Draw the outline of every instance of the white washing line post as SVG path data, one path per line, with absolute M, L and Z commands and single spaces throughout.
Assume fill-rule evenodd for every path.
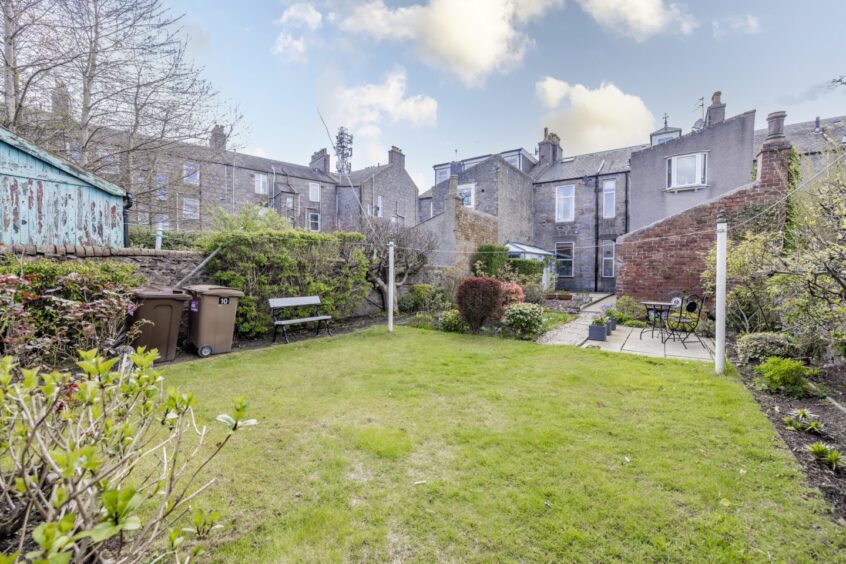
M 387 294 L 388 308 L 388 331 L 393 332 L 394 300 L 395 276 L 394 269 L 394 250 L 395 246 L 392 240 L 388 245 L 388 290 Z
M 716 263 L 716 341 L 715 370 L 716 374 L 723 374 L 725 366 L 726 313 L 727 243 L 727 225 L 725 215 L 721 212 L 717 218 L 716 236 L 717 240 Z

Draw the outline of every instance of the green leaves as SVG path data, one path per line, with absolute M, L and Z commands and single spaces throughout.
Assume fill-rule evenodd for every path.
M 211 531 L 222 528 L 222 525 L 218 524 L 220 513 L 216 511 L 207 512 L 202 509 L 195 509 L 192 513 L 192 527 L 183 528 L 182 532 L 193 534 L 202 539 L 207 538 Z
M 808 446 L 808 449 L 817 460 L 829 466 L 832 471 L 837 471 L 842 465 L 842 455 L 838 450 L 831 446 L 820 442 L 816 442 Z
M 238 397 L 234 399 L 234 417 L 227 414 L 222 414 L 217 416 L 216 420 L 224 424 L 233 432 L 243 427 L 252 426 L 257 424 L 257 419 L 243 419 L 249 404 L 243 397 Z

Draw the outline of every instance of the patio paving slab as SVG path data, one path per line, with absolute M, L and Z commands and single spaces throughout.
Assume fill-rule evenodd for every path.
M 658 335 L 652 336 L 648 331 L 643 333 L 641 338 L 641 329 L 618 326 L 617 330 L 604 341 L 588 341 L 584 343 L 583 347 L 597 348 L 601 350 L 654 357 L 673 358 L 709 362 L 713 360 L 714 343 L 711 339 L 703 338 L 705 347 L 695 338 L 687 340 L 686 347 L 679 342 L 671 339 L 663 343 Z

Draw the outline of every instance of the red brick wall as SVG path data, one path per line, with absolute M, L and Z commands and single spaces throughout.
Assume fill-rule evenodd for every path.
M 783 140 L 764 145 L 758 163 L 759 179 L 748 186 L 738 188 L 721 196 L 617 239 L 617 257 L 620 264 L 616 281 L 616 294 L 633 296 L 637 300 L 666 298 L 673 294 L 682 292 L 702 295 L 700 277 L 706 266 L 707 255 L 714 246 L 716 238 L 716 219 L 723 212 L 727 218 L 730 235 L 733 229 L 745 231 L 763 221 L 770 227 L 782 229 L 784 220 L 784 201 L 778 201 L 786 195 L 787 186 L 786 175 L 789 151 L 789 146 Z

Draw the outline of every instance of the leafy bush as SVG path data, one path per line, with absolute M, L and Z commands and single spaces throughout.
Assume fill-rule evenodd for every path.
M 11 354 L 27 365 L 42 364 L 57 366 L 67 363 L 75 358 L 75 350 L 97 347 L 111 354 L 125 342 L 128 329 L 126 322 L 128 312 L 132 310 L 130 289 L 140 283 L 132 266 L 109 261 L 65 261 L 38 260 L 17 262 L 0 262 L 0 354 Z
M 620 323 L 623 326 L 633 328 L 645 328 L 648 326 L 647 322 L 640 320 L 628 320 L 628 321 Z
M 366 295 L 369 285 L 366 279 L 367 261 L 359 245 L 364 237 L 357 233 L 313 233 L 296 230 L 284 231 L 222 232 L 211 235 L 205 242 L 208 251 L 220 246 L 220 252 L 209 263 L 206 270 L 216 283 L 240 289 L 246 293 L 237 306 L 236 333 L 242 338 L 254 338 L 265 334 L 273 327 L 267 302 L 268 298 L 318 295 L 323 303 L 321 312 L 338 317 L 350 314 Z
M 518 338 L 527 340 L 536 338 L 542 332 L 544 321 L 543 308 L 535 304 L 523 303 L 514 303 L 505 308 L 503 319 L 503 325 L 509 330 Z
M 474 273 L 477 277 L 499 277 L 508 261 L 508 248 L 501 245 L 485 244 L 479 246 L 476 252 L 471 259 L 471 264 L 473 265 Z
M 793 356 L 794 348 L 785 334 L 766 332 L 762 333 L 753 333 L 742 335 L 736 340 L 736 346 L 739 362 L 742 364 L 748 364 L 762 361 L 770 357 L 778 357 L 789 358 Z
M 482 325 L 497 314 L 502 305 L 502 290 L 500 282 L 493 278 L 478 277 L 480 278 L 467 278 L 460 284 L 457 294 L 457 305 L 462 317 L 467 323 L 473 332 L 478 332 Z
M 437 327 L 437 322 L 432 314 L 424 312 L 418 312 L 415 316 L 408 321 L 408 326 L 410 327 L 429 330 L 433 329 Z
M 163 233 L 161 248 L 165 250 L 199 250 L 200 246 L 199 241 L 200 234 L 196 232 L 177 232 L 167 231 Z M 129 232 L 129 246 L 135 248 L 155 249 L 156 230 L 140 226 L 131 226 Z
M 256 232 L 271 231 L 284 232 L 292 229 L 290 219 L 279 214 L 274 210 L 258 204 L 249 204 L 244 206 L 236 213 L 230 213 L 222 208 L 217 208 L 212 215 L 211 225 L 213 232 Z
M 591 321 L 591 325 L 598 326 L 602 326 L 602 327 L 606 326 L 606 320 L 604 317 L 600 316 L 595 318 Z
M 414 302 L 414 308 L 429 311 L 432 307 L 436 294 L 435 288 L 430 284 L 416 284 L 412 286 L 410 294 Z
M 632 320 L 630 316 L 612 307 L 608 307 L 605 311 L 606 316 L 610 317 L 614 319 L 622 325 Z
M 503 305 L 507 306 L 507 305 L 515 303 L 521 303 L 525 300 L 525 295 L 522 287 L 517 282 L 502 282 L 501 285 L 503 300 Z
M 784 418 L 784 422 L 786 427 L 791 430 L 805 432 L 819 435 L 823 434 L 823 425 L 819 418 L 805 409 L 798 409 L 793 411 L 790 415 Z
M 237 399 L 234 414 L 217 417 L 226 427 L 226 435 L 213 439 L 211 449 L 204 451 L 207 429 L 195 423 L 193 395 L 162 384 L 160 373 L 151 367 L 158 353 L 141 349 L 125 358 L 104 359 L 94 350 L 80 353 L 80 373 L 74 375 L 18 368 L 10 355 L 0 359 L 0 437 L 0 488 L 4 493 L 0 501 L 5 541 L 35 548 L 25 556 L 29 560 L 52 563 L 83 562 L 152 562 L 168 555 L 182 562 L 179 552 L 188 533 L 201 539 L 217 527 L 218 514 L 194 508 L 191 527 L 179 528 L 179 524 L 197 502 L 197 496 L 214 482 L 202 477 L 201 470 L 227 445 L 234 433 L 257 422 L 244 418 L 247 402 Z
M 622 295 L 617 298 L 613 309 L 621 315 L 629 319 L 642 319 L 645 314 L 645 310 L 643 306 L 639 304 L 630 296 Z M 622 319 L 617 318 L 619 322 Z
M 541 282 L 528 282 L 523 284 L 524 298 L 525 302 L 536 304 L 541 304 L 545 298 L 545 294 L 543 286 Z
M 530 278 L 536 277 L 538 278 L 542 277 L 544 270 L 546 264 L 542 261 L 538 260 L 515 258 L 510 258 L 507 262 L 511 270 L 515 275 Z
M 397 301 L 397 306 L 400 312 L 413 312 L 417 310 L 416 302 L 413 296 L 409 292 L 401 297 Z
M 467 325 L 458 310 L 453 309 L 442 312 L 439 318 L 439 323 L 440 329 L 446 332 L 463 333 L 467 331 Z
M 834 471 L 835 471 L 842 466 L 842 456 L 840 452 L 832 446 L 817 442 L 808 446 L 808 449 L 817 460 L 829 466 Z
M 769 392 L 794 397 L 802 397 L 808 393 L 809 386 L 805 378 L 816 371 L 808 369 L 799 361 L 771 356 L 754 370 L 759 375 L 754 382 L 761 388 Z

